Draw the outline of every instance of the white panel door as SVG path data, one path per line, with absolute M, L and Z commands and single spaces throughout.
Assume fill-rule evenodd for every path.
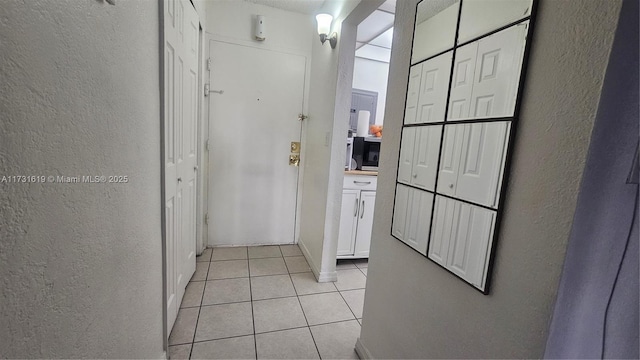
M 436 196 L 435 202 L 432 233 L 428 251 L 428 258 L 445 267 L 447 266 L 447 262 L 449 249 L 449 241 L 454 224 L 457 222 L 455 208 L 455 202 L 446 200 L 448 199 L 441 196 Z
M 451 196 L 455 195 L 458 178 L 464 130 L 465 125 L 461 124 L 445 125 L 442 149 L 442 153 L 440 161 L 440 169 L 437 187 L 437 192 Z
M 419 95 L 421 82 L 422 64 L 418 64 L 411 67 L 410 69 L 408 87 L 407 93 L 404 123 L 407 124 L 411 124 L 416 122 L 417 110 L 417 106 Z
M 165 194 L 166 236 L 166 291 L 168 328 L 172 328 L 187 284 L 195 270 L 196 222 L 196 174 L 197 154 L 196 150 L 198 101 L 197 96 L 199 20 L 197 14 L 191 4 L 185 0 L 172 1 L 164 0 L 164 100 L 165 104 L 164 137 Z
M 409 187 L 403 185 L 397 184 L 396 189 L 393 220 L 392 229 L 392 235 L 401 240 L 405 240 L 405 231 L 407 216 L 409 196 Z
M 479 288 L 483 289 L 493 235 L 495 223 L 495 212 L 458 201 L 438 196 L 436 200 L 434 219 L 431 240 L 429 246 L 429 258 L 433 260 Z
M 483 289 L 485 276 L 487 269 L 490 250 L 490 245 L 493 235 L 495 220 L 495 212 L 468 204 L 448 199 L 442 199 L 448 202 L 455 202 L 455 214 L 454 216 L 457 220 L 451 230 L 449 241 L 450 242 L 447 263 L 448 269 L 477 287 Z
M 413 167 L 414 149 L 414 145 L 416 137 L 417 127 L 409 127 L 403 129 L 402 142 L 401 140 L 400 158 L 398 172 L 398 181 L 403 182 L 408 184 L 411 183 Z
M 354 246 L 357 223 L 360 198 L 360 190 L 354 190 L 344 189 L 342 195 L 341 217 L 339 231 L 337 255 L 353 255 L 356 247 Z
M 411 181 L 413 185 L 432 191 L 434 191 L 437 171 L 437 167 L 442 131 L 442 125 L 437 125 L 433 126 L 423 126 L 415 128 L 416 132 L 413 158 L 412 175 Z
M 431 217 L 434 195 L 428 192 L 416 189 L 409 189 L 407 217 L 404 242 L 425 256 L 427 253 L 427 246 L 430 229 Z
M 464 125 L 463 137 L 457 183 L 455 189 L 455 197 L 487 206 L 497 207 L 499 185 L 501 179 L 505 153 L 507 146 L 510 122 L 491 122 L 489 123 L 477 123 Z
M 424 123 L 444 121 L 445 115 L 447 96 L 451 67 L 452 56 L 453 52 L 451 51 L 426 61 L 422 65 L 422 69 L 421 82 L 417 106 L 418 108 L 417 112 L 416 123 Z
M 354 257 L 368 257 L 369 255 L 370 244 L 372 235 L 372 231 L 374 215 L 374 211 L 376 192 L 374 191 L 361 191 L 358 223 L 356 235 Z
M 461 119 L 469 117 L 469 111 L 471 104 L 471 99 L 472 95 L 475 71 L 476 58 L 478 46 L 477 41 L 459 48 L 456 51 L 456 57 L 454 61 L 454 72 L 452 82 L 449 106 L 448 120 L 452 120 Z
M 210 177 L 209 190 L 209 245 L 241 245 L 294 243 L 298 176 L 298 167 L 288 165 L 291 141 L 300 141 L 301 122 L 297 119 L 303 108 L 306 57 L 298 55 L 211 40 L 209 53 L 213 63 L 210 74 L 211 90 L 225 92 L 221 94 L 213 92 L 209 95 L 210 117 L 209 136 L 211 147 L 209 154 Z
M 524 53 L 528 23 L 528 21 L 482 39 L 478 44 L 475 69 L 476 75 L 474 80 L 470 113 L 470 117 L 477 118 L 512 116 L 514 112 L 517 92 Z

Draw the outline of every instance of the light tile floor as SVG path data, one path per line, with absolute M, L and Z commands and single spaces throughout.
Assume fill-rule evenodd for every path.
M 173 359 L 357 359 L 354 347 L 360 331 L 368 262 L 364 260 L 339 260 L 337 265 L 338 281 L 334 283 L 318 283 L 297 245 L 221 248 L 206 249 L 197 259 L 196 271 L 187 287 L 177 319 L 169 339 L 169 357 Z

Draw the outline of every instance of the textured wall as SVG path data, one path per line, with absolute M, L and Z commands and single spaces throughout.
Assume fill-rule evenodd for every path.
M 0 358 L 22 357 L 157 358 L 163 356 L 160 171 L 159 30 L 158 1 L 117 0 L 114 7 L 101 0 L 29 1 L 3 0 L 0 13 L 0 175 L 128 175 L 129 184 L 0 184 Z
M 545 353 L 546 358 L 639 358 L 639 321 L 638 214 L 634 211 L 637 207 L 638 185 L 626 183 L 631 167 L 638 150 L 639 129 L 638 74 L 638 0 L 625 0 L 622 9 L 601 98 L 582 183 L 552 323 Z
M 416 0 L 398 2 L 385 123 L 385 141 L 382 152 L 370 262 L 365 300 L 361 342 L 375 358 L 537 358 L 543 355 L 551 313 L 556 294 L 585 159 L 620 7 L 621 1 L 600 0 L 540 1 L 519 126 L 516 139 L 502 225 L 500 229 L 490 296 L 485 296 L 390 236 L 397 159 L 410 55 L 411 37 Z

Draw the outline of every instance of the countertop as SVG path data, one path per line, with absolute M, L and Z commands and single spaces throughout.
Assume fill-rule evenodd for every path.
M 345 170 L 345 175 L 360 175 L 373 176 L 377 176 L 379 172 L 375 171 L 371 171 L 355 170 Z

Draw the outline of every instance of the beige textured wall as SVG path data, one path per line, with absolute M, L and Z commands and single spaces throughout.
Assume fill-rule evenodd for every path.
M 159 1 L 117 0 L 114 7 L 101 0 L 34 0 L 28 1 L 6 0 L 0 8 L 0 175 L 128 175 L 128 184 L 22 184 L 0 183 L 0 349 L 0 358 L 158 358 L 163 357 L 161 204 L 160 193 Z
M 621 4 L 619 0 L 589 0 L 540 1 L 521 113 L 516 139 L 502 225 L 500 229 L 490 296 L 483 295 L 408 247 L 390 236 L 397 159 L 409 62 L 412 31 L 416 0 L 398 1 L 385 124 L 385 140 L 382 152 L 371 253 L 365 302 L 361 342 L 374 358 L 540 358 L 543 353 L 580 182 L 606 67 Z

